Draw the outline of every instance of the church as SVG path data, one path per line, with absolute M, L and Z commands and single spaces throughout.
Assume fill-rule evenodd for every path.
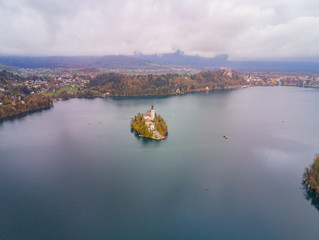
M 151 121 L 155 119 L 155 112 L 153 104 L 152 105 L 151 111 L 146 112 L 144 115 L 143 114 L 145 120 L 147 120 L 147 119 L 151 120 Z
M 155 119 L 155 112 L 153 104 L 152 105 L 151 111 L 146 112 L 143 116 L 144 117 L 146 126 L 148 127 L 149 131 L 154 131 L 155 127 L 154 123 L 151 121 Z

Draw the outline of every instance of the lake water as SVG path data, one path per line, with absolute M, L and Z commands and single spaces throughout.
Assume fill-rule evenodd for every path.
M 0 123 L 0 239 L 28 240 L 47 239 L 237 239 L 318 239 L 319 229 L 318 201 L 302 185 L 302 174 L 319 150 L 319 90 L 293 87 L 257 87 L 251 88 L 174 96 L 169 97 L 101 99 L 74 99 L 55 103 L 54 108 Z M 147 140 L 136 137 L 130 130 L 130 118 L 149 109 L 153 102 L 156 111 L 162 115 L 169 127 L 168 139 L 164 141 Z

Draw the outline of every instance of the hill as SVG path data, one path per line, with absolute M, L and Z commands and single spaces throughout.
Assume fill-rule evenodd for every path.
M 12 73 L 5 70 L 1 71 L 0 72 L 0 84 L 3 85 L 11 85 L 11 83 L 16 82 L 21 82 L 22 80 L 22 78 L 18 75 Z
M 136 57 L 128 56 L 74 56 L 70 57 L 66 56 L 48 57 L 28 57 L 10 56 L 6 57 L 2 56 L 0 59 L 0 63 L 6 65 L 14 66 L 22 68 L 72 68 L 93 67 L 106 68 L 110 69 L 122 67 L 123 68 L 131 68 L 144 67 L 148 66 L 151 62 L 150 60 L 141 59 Z
M 33 57 L 11 56 L 0 56 L 0 67 L 5 65 L 4 69 L 9 69 L 10 67 L 29 68 L 77 68 L 90 67 L 102 69 L 109 71 L 125 72 L 125 70 L 135 70 L 137 73 L 160 70 L 159 72 L 177 72 L 176 68 L 193 68 L 199 70 L 215 70 L 226 66 L 238 71 L 248 71 L 265 72 L 269 71 L 288 72 L 308 72 L 319 73 L 319 63 L 315 62 L 281 61 L 232 61 L 228 60 L 228 55 L 221 55 L 210 58 L 186 55 L 180 51 L 176 51 L 178 52 L 158 55 L 146 55 L 140 54 L 127 56 L 123 55 L 99 56 L 67 56 L 45 57 Z
M 209 58 L 197 56 L 186 55 L 182 52 L 180 51 L 176 51 L 178 52 L 173 53 L 157 55 L 137 55 L 138 57 L 146 59 L 149 59 L 157 63 L 167 65 L 172 65 L 189 66 L 196 67 L 202 69 L 214 68 L 217 69 L 220 67 L 229 65 L 228 64 L 228 55 L 220 55 L 215 57 Z
M 107 73 L 101 74 L 92 79 L 88 87 L 95 92 L 106 93 L 112 96 L 140 96 L 163 95 L 181 94 L 183 93 L 219 89 L 235 88 L 246 84 L 246 82 L 238 73 L 233 71 L 230 69 L 221 69 L 223 70 L 211 71 L 205 71 L 195 74 L 184 74 L 180 75 L 176 74 L 148 75 L 139 75 L 135 76 L 131 75 L 115 73 Z

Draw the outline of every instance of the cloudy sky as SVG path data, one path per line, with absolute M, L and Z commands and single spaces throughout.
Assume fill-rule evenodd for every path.
M 44 55 L 48 56 L 59 55 L 115 55 L 122 54 L 129 55 L 137 53 L 150 54 L 157 54 L 175 52 L 179 50 L 189 55 L 197 55 L 211 57 L 221 54 L 228 54 L 230 59 L 285 59 L 289 58 L 298 59 L 319 59 L 319 0 L 169 0 L 0 0 L 0 55 Z

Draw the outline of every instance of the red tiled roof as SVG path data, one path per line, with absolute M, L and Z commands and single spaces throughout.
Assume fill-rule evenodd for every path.
M 151 113 L 150 112 L 146 112 L 144 115 L 144 116 L 148 116 L 151 117 Z

